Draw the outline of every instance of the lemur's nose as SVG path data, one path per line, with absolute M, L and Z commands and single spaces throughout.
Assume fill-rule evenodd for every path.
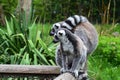
M 58 32 L 60 33 L 58 34 L 62 36 L 63 33 L 62 32 Z

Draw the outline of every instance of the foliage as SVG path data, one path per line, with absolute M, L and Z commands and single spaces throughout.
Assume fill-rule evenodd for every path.
M 107 62 L 107 61 L 97 57 L 97 55 L 95 56 L 89 56 L 88 63 L 88 73 L 90 80 L 120 80 L 120 75 L 119 77 L 120 70 L 120 66 L 114 66 Z
M 9 23 L 7 19 L 6 18 L 6 23 L 7 25 L 6 30 L 4 30 L 0 29 L 0 63 L 7 64 L 5 63 L 10 64 L 42 64 L 51 65 L 49 64 L 55 65 L 53 60 L 54 56 L 54 52 L 53 54 L 54 49 L 54 45 L 52 43 L 52 47 L 50 42 L 50 44 L 44 43 L 44 42 L 40 36 L 41 32 L 35 24 L 35 22 L 31 24 L 30 23 L 28 27 L 24 26 L 25 25 L 23 21 L 22 27 L 20 24 L 19 26 L 19 21 L 14 17 L 16 16 L 13 16 L 10 21 Z
M 114 27 L 113 29 L 112 27 L 112 32 L 119 32 L 120 34 L 120 24 L 116 24 Z
M 120 36 L 120 24 L 118 23 L 114 24 L 110 25 L 112 24 L 95 24 L 97 31 L 99 34 L 99 35 L 104 36 L 102 35 L 108 36 L 112 36 L 110 35 L 115 36 Z M 113 34 L 116 33 L 118 34 Z
M 11 16 L 10 14 L 15 12 L 16 7 L 17 3 L 17 0 L 1 0 L 0 3 L 1 4 L 4 11 L 4 13 L 7 17 L 6 22 L 6 27 L 4 28 L 0 28 L 0 64 L 26 64 L 43 65 L 41 64 L 48 65 L 55 65 L 54 56 L 55 49 L 56 45 L 51 42 L 52 38 L 48 35 L 49 33 L 50 28 L 51 24 L 47 24 L 47 22 L 55 22 L 60 21 L 65 19 L 69 16 L 76 14 L 80 15 L 84 15 L 89 18 L 89 20 L 93 22 L 104 23 L 110 23 L 119 22 L 120 20 L 119 14 L 120 12 L 119 8 L 120 10 L 119 4 L 120 0 L 73 0 L 75 1 L 69 0 L 64 1 L 60 0 L 33 0 L 33 14 L 35 18 L 37 17 L 36 21 L 42 23 L 46 23 L 44 24 L 36 24 L 35 21 L 31 22 L 26 25 L 26 22 L 24 18 L 24 14 L 21 14 L 22 23 L 18 20 L 17 20 L 15 16 L 9 17 L 9 21 L 7 16 Z M 112 33 L 116 31 L 120 33 L 120 26 L 119 24 L 111 25 L 101 24 L 103 25 L 97 25 L 98 31 L 100 33 L 99 42 L 97 49 L 95 51 L 92 56 L 89 56 L 88 65 L 89 70 L 88 68 L 89 77 L 93 80 L 120 80 L 119 74 L 120 72 L 120 40 L 119 42 L 120 37 L 115 37 L 111 36 Z M 109 4 L 110 2 L 110 6 L 109 8 Z
M 119 46 L 120 42 L 120 39 L 119 41 L 120 37 L 105 36 L 100 36 L 99 38 L 99 42 L 98 46 L 93 55 L 94 56 L 96 56 L 102 60 L 105 60 L 110 63 L 114 65 L 119 65 L 120 63 L 120 44 Z
M 39 21 L 44 23 L 47 22 L 54 22 L 61 21 L 65 19 L 69 16 L 76 14 L 81 15 L 81 14 L 87 17 L 88 17 L 88 19 L 92 22 L 97 23 L 95 22 L 102 23 L 115 23 L 120 21 L 119 12 L 120 14 L 120 9 L 119 5 L 120 1 L 118 0 L 73 0 L 75 1 L 69 0 L 64 0 L 66 1 L 60 0 L 33 0 L 33 14 L 36 19 L 37 16 L 37 20 L 39 23 Z M 18 2 L 17 0 L 13 1 L 15 0 L 1 0 L 0 3 L 3 7 L 3 8 L 5 15 L 13 14 L 14 13 L 17 6 L 17 2 Z
M 0 63 L 6 64 L 4 63 L 15 64 L 35 64 L 33 65 L 40 64 L 55 65 L 54 56 L 55 48 L 57 46 L 51 43 L 52 39 L 48 34 L 49 34 L 49 31 L 51 24 L 37 24 L 33 23 L 29 24 L 29 26 L 27 30 L 24 31 L 26 32 L 22 32 L 18 23 L 19 23 L 13 15 L 10 22 L 6 20 L 7 24 L 6 30 L 5 28 L 4 31 L 2 27 L 0 30 Z M 119 43 L 120 45 L 119 37 L 107 36 L 103 36 L 103 33 L 102 36 L 99 37 L 99 43 L 97 48 L 93 54 L 92 56 L 89 56 L 88 63 L 88 73 L 91 80 L 118 80 L 120 79 L 119 75 L 120 71 L 120 64 L 119 66 L 120 60 L 120 48 Z M 24 33 L 27 33 L 27 38 Z M 99 26 L 105 27 L 106 25 L 105 26 L 101 25 Z M 108 27 L 110 27 L 109 25 Z
M 8 16 L 15 11 L 17 4 L 18 1 L 16 0 L 0 0 L 0 5 L 2 5 L 4 12 L 5 15 Z
M 96 22 L 103 23 L 103 24 L 105 23 L 109 24 L 107 23 L 115 23 L 119 21 L 120 21 L 119 16 L 117 13 L 119 13 L 119 6 L 118 8 L 119 4 L 118 5 L 119 1 L 120 0 L 106 0 L 108 1 L 102 0 L 73 0 L 75 1 L 69 0 L 64 0 L 66 1 L 60 0 L 50 0 L 52 1 L 48 0 L 34 0 L 33 2 L 34 6 L 35 7 L 33 7 L 35 11 L 34 12 L 35 16 L 39 16 L 38 19 L 39 19 L 46 22 L 53 22 L 60 21 L 65 19 L 69 16 L 76 14 L 81 15 L 81 14 L 89 18 L 89 20 L 96 23 Z

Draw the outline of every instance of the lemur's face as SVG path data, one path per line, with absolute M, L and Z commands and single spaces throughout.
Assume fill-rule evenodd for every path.
M 54 35 L 58 30 L 59 29 L 61 28 L 61 24 L 60 23 L 57 23 L 53 24 L 53 26 L 51 30 L 50 31 L 50 35 L 53 36 L 54 36 Z
M 59 41 L 65 41 L 63 40 L 67 37 L 66 36 L 65 30 L 58 30 L 56 34 L 55 33 L 53 42 L 55 43 Z
M 66 35 L 65 30 L 59 30 L 56 35 L 60 40 L 64 39 Z

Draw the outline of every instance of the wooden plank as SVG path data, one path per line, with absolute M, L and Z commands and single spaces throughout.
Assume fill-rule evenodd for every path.
M 57 66 L 49 66 L 41 65 L 43 66 L 39 65 L 0 65 L 0 74 L 3 73 L 8 73 L 15 74 L 13 73 L 24 74 L 59 74 L 60 72 L 60 68 Z

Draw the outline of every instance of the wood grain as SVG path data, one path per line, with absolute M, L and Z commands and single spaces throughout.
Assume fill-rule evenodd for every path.
M 59 74 L 60 72 L 60 68 L 57 66 L 49 66 L 41 65 L 43 66 L 39 65 L 0 65 L 0 73 L 16 73 L 20 74 L 21 72 L 21 74 L 25 73 L 28 74 L 26 73 L 31 74 Z

